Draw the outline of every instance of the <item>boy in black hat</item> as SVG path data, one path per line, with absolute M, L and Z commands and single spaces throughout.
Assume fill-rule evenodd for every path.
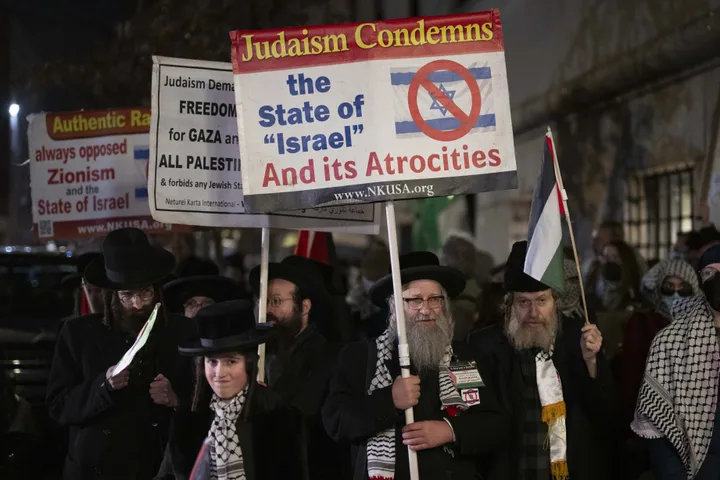
M 277 325 L 277 335 L 267 345 L 266 381 L 269 387 L 280 395 L 286 405 L 291 406 L 301 419 L 302 440 L 298 448 L 306 459 L 307 468 L 302 477 L 314 480 L 341 478 L 341 471 L 346 456 L 336 444 L 329 439 L 322 425 L 321 410 L 339 351 L 339 347 L 326 339 L 322 332 L 322 327 L 333 320 L 332 298 L 324 286 L 322 275 L 317 269 L 313 260 L 298 256 L 289 256 L 279 263 L 269 263 L 268 286 L 267 321 Z M 259 282 L 260 266 L 250 271 L 250 285 L 259 294 Z
M 595 324 L 585 326 L 582 319 L 562 317 L 559 311 L 556 293 L 547 286 L 524 273 L 524 266 L 527 253 L 527 241 L 514 243 L 505 268 L 504 285 L 506 290 L 504 322 L 475 332 L 470 337 L 470 344 L 476 357 L 484 381 L 498 392 L 499 401 L 512 420 L 509 444 L 499 453 L 489 478 L 501 480 L 529 479 L 556 480 L 571 478 L 586 480 L 620 478 L 621 474 L 608 469 L 612 465 L 606 445 L 622 443 L 623 438 L 611 438 L 622 418 L 609 369 L 601 353 L 602 337 Z
M 110 232 L 103 244 L 103 255 L 90 263 L 85 270 L 85 279 L 91 284 L 105 289 L 102 313 L 87 315 L 66 321 L 58 338 L 48 384 L 47 402 L 50 416 L 60 424 L 70 427 L 70 447 L 64 468 L 64 478 L 75 480 L 89 478 L 119 478 L 150 479 L 157 472 L 167 438 L 167 431 L 172 408 L 180 404 L 189 382 L 183 382 L 190 366 L 177 354 L 177 345 L 182 336 L 178 333 L 183 317 L 170 319 L 164 308 L 160 309 L 154 327 L 146 344 L 127 369 L 112 376 L 115 366 L 132 344 L 157 303 L 162 303 L 161 283 L 175 265 L 172 254 L 149 244 L 146 235 L 140 230 L 128 228 Z
M 461 480 L 477 479 L 487 464 L 481 457 L 489 457 L 502 443 L 506 433 L 505 422 L 491 390 L 484 385 L 475 365 L 462 349 L 462 344 L 453 344 L 453 325 L 449 300 L 462 292 L 466 282 L 460 271 L 440 265 L 437 256 L 429 252 L 415 252 L 400 257 L 403 302 L 412 376 L 401 378 L 398 359 L 397 328 L 391 275 L 387 275 L 376 282 L 370 290 L 371 299 L 379 306 L 386 304 L 390 306 L 389 327 L 377 338 L 358 342 L 350 345 L 342 352 L 323 411 L 323 419 L 327 430 L 336 441 L 349 442 L 354 446 L 354 480 L 389 479 L 406 480 L 410 478 L 407 447 L 417 452 L 420 479 L 451 478 Z M 414 407 L 415 422 L 405 426 L 403 411 Z
M 301 479 L 300 457 L 294 447 L 293 438 L 300 433 L 288 420 L 277 394 L 256 383 L 258 356 L 256 347 L 271 338 L 274 328 L 271 324 L 256 324 L 252 304 L 244 299 L 214 304 L 199 311 L 194 320 L 200 339 L 180 346 L 180 354 L 197 358 L 194 395 L 191 407 L 178 409 L 170 437 L 168 456 L 157 479 L 187 480 L 194 471 L 193 478 L 204 479 L 219 478 L 256 480 Z M 193 469 L 197 457 L 197 467 Z
M 164 285 L 163 290 L 168 307 L 171 312 L 184 314 L 186 318 L 194 318 L 200 309 L 216 303 L 240 299 L 242 295 L 239 285 L 231 279 L 217 275 L 199 275 L 176 279 Z

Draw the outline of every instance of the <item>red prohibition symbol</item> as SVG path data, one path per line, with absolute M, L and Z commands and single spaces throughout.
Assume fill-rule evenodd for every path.
M 412 119 L 421 131 L 427 136 L 435 140 L 447 142 L 456 140 L 464 136 L 471 131 L 480 116 L 481 104 L 481 92 L 476 80 L 467 68 L 456 62 L 449 60 L 437 60 L 427 64 L 418 70 L 409 85 L 408 98 L 408 105 Z M 471 94 L 471 110 L 468 115 L 457 105 L 429 79 L 430 74 L 438 71 L 451 71 L 462 78 L 468 86 Z M 460 125 L 452 130 L 445 131 L 434 128 L 422 117 L 418 105 L 418 95 L 421 86 L 459 121 Z

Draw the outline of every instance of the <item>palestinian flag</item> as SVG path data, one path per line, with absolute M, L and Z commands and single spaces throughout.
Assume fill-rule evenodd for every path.
M 565 213 L 564 204 L 561 195 L 562 182 L 558 168 L 553 141 L 549 131 L 545 141 L 541 170 L 532 201 L 528 235 L 528 248 L 523 272 L 557 291 L 564 291 L 564 275 L 562 237 L 562 217 Z

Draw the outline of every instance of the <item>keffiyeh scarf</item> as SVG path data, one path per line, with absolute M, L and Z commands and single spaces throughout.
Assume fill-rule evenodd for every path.
M 672 314 L 675 321 L 663 330 L 655 337 L 648 356 L 644 378 L 640 389 L 634 420 L 631 427 L 636 434 L 647 439 L 666 438 L 672 444 L 685 466 L 689 479 L 695 477 L 707 454 L 711 439 L 718 398 L 718 383 L 720 375 L 720 348 L 717 341 L 713 321 L 713 314 L 702 297 L 691 297 L 677 301 L 673 306 Z
M 661 290 L 664 279 L 673 276 L 678 277 L 692 286 L 695 295 L 699 295 L 699 284 L 697 275 L 690 264 L 682 260 L 673 259 L 661 261 L 654 266 L 643 276 L 641 284 L 643 292 L 657 310 L 661 314 L 668 318 L 672 318 L 666 304 L 665 304 Z
M 393 480 L 395 471 L 395 459 L 396 429 L 392 427 L 369 439 L 367 443 L 367 464 L 369 480 Z M 394 343 L 389 330 L 386 330 L 376 341 L 377 356 L 375 373 L 368 389 L 368 395 L 372 395 L 374 391 L 390 386 L 394 383 L 385 363 L 392 358 Z M 451 378 L 448 367 L 452 356 L 452 350 L 449 346 L 439 370 L 439 385 L 442 408 L 451 415 L 460 410 L 468 410 L 468 406 L 462 399 Z
M 236 423 L 243 408 L 247 395 L 247 387 L 228 402 L 222 400 L 214 394 L 210 405 L 215 415 L 209 433 L 211 448 L 210 452 L 211 458 L 211 480 L 246 480 L 243 458 L 236 427 Z
M 579 279 L 576 265 L 574 261 L 569 259 L 565 258 L 563 263 L 565 280 L 566 279 L 564 291 L 558 293 L 558 304 L 561 311 L 567 317 L 584 317 L 584 312 L 581 305 L 581 295 Z
M 542 422 L 548 425 L 548 439 L 551 467 L 551 472 L 554 480 L 564 480 L 569 478 L 567 459 L 566 414 L 566 406 L 564 400 L 560 376 L 553 363 L 551 350 L 550 354 L 542 351 L 535 356 L 536 370 L 536 377 L 540 401 L 542 408 Z

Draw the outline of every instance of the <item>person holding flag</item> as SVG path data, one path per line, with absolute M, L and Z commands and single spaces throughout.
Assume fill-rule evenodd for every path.
M 551 137 L 548 133 L 539 181 L 531 209 L 529 240 L 515 243 L 507 261 L 504 279 L 505 291 L 505 322 L 471 334 L 470 341 L 485 383 L 497 389 L 500 402 L 513 420 L 508 447 L 498 458 L 491 478 L 510 480 L 521 479 L 564 480 L 569 479 L 598 480 L 618 477 L 609 469 L 611 456 L 606 447 L 619 440 L 621 415 L 610 370 L 601 352 L 602 336 L 597 327 L 582 319 L 564 318 L 559 310 L 558 293 L 563 291 L 565 275 L 563 261 L 561 215 L 567 215 L 564 194 L 556 167 Z
M 388 274 L 373 285 L 370 294 L 376 305 L 390 305 L 388 328 L 378 338 L 361 340 L 346 347 L 341 354 L 323 410 L 325 428 L 334 440 L 353 444 L 354 480 L 407 480 L 411 477 L 407 449 L 417 452 L 419 478 L 427 480 L 443 479 L 472 480 L 485 473 L 483 467 L 490 464 L 480 457 L 490 457 L 502 444 L 508 430 L 492 389 L 484 383 L 464 344 L 453 343 L 453 322 L 449 300 L 462 292 L 465 286 L 465 279 L 459 271 L 439 264 L 437 256 L 429 252 L 413 252 L 399 257 L 406 328 L 410 359 L 410 376 L 402 379 L 398 355 L 398 331 L 393 294 L 392 275 Z M 403 411 L 414 408 L 415 422 L 405 426 Z

